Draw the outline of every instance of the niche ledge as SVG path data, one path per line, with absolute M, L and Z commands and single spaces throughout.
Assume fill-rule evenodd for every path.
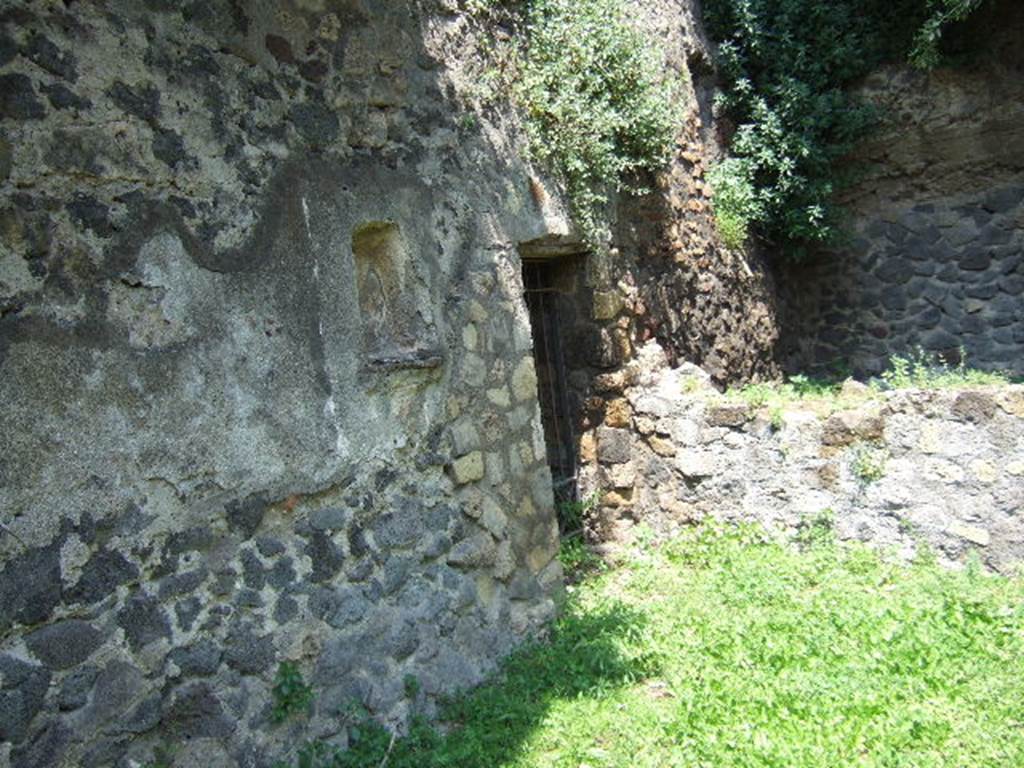
M 441 349 L 419 349 L 408 351 L 381 352 L 368 355 L 366 363 L 368 370 L 383 372 L 406 369 L 421 370 L 432 369 L 442 367 L 444 360 Z

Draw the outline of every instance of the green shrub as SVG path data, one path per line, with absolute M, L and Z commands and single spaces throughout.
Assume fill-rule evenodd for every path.
M 936 66 L 941 58 L 939 46 L 943 31 L 950 24 L 964 20 L 981 5 L 983 0 L 928 0 L 927 4 L 929 15 L 916 34 L 910 54 L 911 61 L 919 67 L 928 68 Z
M 841 215 L 833 201 L 835 191 L 852 181 L 852 174 L 840 170 L 839 161 L 879 122 L 877 112 L 851 95 L 847 88 L 887 59 L 909 57 L 924 67 L 938 61 L 938 44 L 943 30 L 952 22 L 963 20 L 982 0 L 729 0 L 706 0 L 704 14 L 709 32 L 718 43 L 718 58 L 725 85 L 718 107 L 735 125 L 728 159 L 714 170 L 711 180 L 716 193 L 715 210 L 723 237 L 730 246 L 742 240 L 749 228 L 793 258 L 803 255 L 809 245 L 839 240 Z
M 889 455 L 885 449 L 877 446 L 865 445 L 858 445 L 853 450 L 851 466 L 854 475 L 864 484 L 876 482 L 884 476 L 887 462 Z
M 598 572 L 604 568 L 605 562 L 589 548 L 579 535 L 565 538 L 561 541 L 558 557 L 567 579 L 572 582 L 577 581 L 584 576 Z
M 550 167 L 564 182 L 577 224 L 588 241 L 596 245 L 606 236 L 601 214 L 611 191 L 642 191 L 638 173 L 658 170 L 666 162 L 680 123 L 678 89 L 665 75 L 664 56 L 657 46 L 629 20 L 630 11 L 625 0 L 532 0 L 527 7 L 527 38 L 512 91 L 524 115 L 532 154 Z
M 832 509 L 825 509 L 815 514 L 807 515 L 801 520 L 797 530 L 796 542 L 806 547 L 818 547 L 831 546 L 835 544 L 835 515 Z

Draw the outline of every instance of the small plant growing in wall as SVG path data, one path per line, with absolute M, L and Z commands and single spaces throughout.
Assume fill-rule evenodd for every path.
M 603 492 L 599 489 L 582 499 L 563 501 L 557 505 L 557 514 L 563 536 L 581 531 L 586 516 L 600 505 Z
M 888 453 L 885 449 L 868 445 L 858 445 L 853 451 L 851 467 L 854 474 L 861 482 L 866 484 L 876 482 L 884 476 Z
M 966 351 L 961 346 L 956 356 L 959 361 L 952 365 L 941 356 L 930 356 L 920 347 L 904 356 L 894 355 L 890 357 L 888 369 L 881 374 L 881 383 L 875 386 L 893 389 L 915 388 L 924 389 L 952 389 L 975 386 L 1004 385 L 1011 382 L 1011 378 L 1003 373 L 982 371 L 968 367 L 965 361 Z
M 293 662 L 285 662 L 280 663 L 272 691 L 273 703 L 272 718 L 275 723 L 281 723 L 293 716 L 308 712 L 314 696 L 312 687 L 306 683 L 297 665 Z

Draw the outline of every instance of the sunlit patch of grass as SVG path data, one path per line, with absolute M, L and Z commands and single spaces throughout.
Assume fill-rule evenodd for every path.
M 457 699 L 447 707 L 448 730 L 443 736 L 423 725 L 392 746 L 386 765 L 405 768 L 435 766 L 530 768 L 711 768 L 859 766 L 935 768 L 1024 766 L 1024 581 L 986 575 L 979 567 L 953 573 L 928 562 L 904 567 L 862 547 L 838 545 L 828 536 L 809 537 L 800 547 L 773 540 L 761 530 L 704 528 L 578 586 L 550 641 L 515 654 L 493 681 Z M 319 766 L 380 765 L 382 750 L 361 756 L 362 762 L 308 763 Z

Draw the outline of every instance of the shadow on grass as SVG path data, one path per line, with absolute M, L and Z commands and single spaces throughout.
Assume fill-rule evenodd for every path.
M 559 701 L 599 697 L 658 673 L 659 659 L 641 650 L 645 617 L 619 602 L 588 609 L 570 604 L 554 628 L 550 641 L 525 647 L 509 657 L 491 681 L 446 703 L 442 709 L 443 731 L 424 723 L 414 723 L 407 737 L 395 740 L 381 727 L 368 722 L 351 730 L 352 744 L 347 752 L 338 752 L 324 745 L 310 744 L 302 749 L 296 768 L 376 768 L 384 763 L 390 768 L 451 768 L 498 767 L 510 764 L 524 752 L 530 736 L 541 723 L 553 704 Z

